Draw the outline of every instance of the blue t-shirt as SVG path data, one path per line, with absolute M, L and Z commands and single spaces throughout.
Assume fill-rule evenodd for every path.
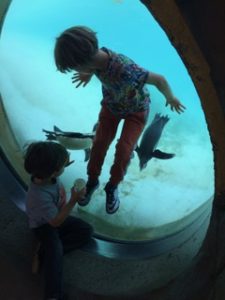
M 125 55 L 116 53 L 102 46 L 101 50 L 107 53 L 109 57 L 108 64 L 105 70 L 97 70 L 94 74 L 98 77 L 102 84 L 102 89 L 103 97 L 102 104 L 105 104 L 110 111 L 116 115 L 126 116 L 129 113 L 144 111 L 149 108 L 150 98 L 149 93 L 145 85 L 149 72 L 143 68 L 139 66 L 132 60 Z
M 28 216 L 30 228 L 36 228 L 47 223 L 51 220 L 56 217 L 61 208 L 65 205 L 66 201 L 66 195 L 65 190 L 63 186 L 57 178 L 54 183 L 45 185 L 40 185 L 36 184 L 31 181 L 27 194 L 26 199 L 26 211 Z

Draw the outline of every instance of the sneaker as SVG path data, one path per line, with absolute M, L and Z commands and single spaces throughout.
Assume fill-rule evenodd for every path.
M 89 203 L 94 192 L 99 186 L 99 182 L 98 180 L 95 182 L 87 182 L 86 187 L 86 191 L 85 196 L 81 198 L 78 200 L 78 204 L 81 206 L 85 206 Z
M 104 189 L 106 193 L 106 211 L 108 214 L 112 214 L 116 212 L 118 210 L 120 203 L 120 201 L 118 195 L 118 191 L 117 187 L 112 186 L 110 183 L 107 183 Z

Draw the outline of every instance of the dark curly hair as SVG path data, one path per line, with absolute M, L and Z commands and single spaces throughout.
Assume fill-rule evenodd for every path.
M 25 154 L 24 167 L 27 172 L 33 176 L 42 179 L 48 178 L 55 172 L 59 171 L 63 166 L 69 159 L 69 154 L 65 147 L 55 142 L 45 141 L 41 141 L 39 142 L 35 142 L 30 144 L 27 149 Z
M 89 28 L 84 26 L 76 26 L 70 28 L 66 30 L 57 38 L 56 37 L 56 42 L 54 52 L 55 62 L 58 70 L 64 73 L 73 70 L 78 66 L 82 66 L 89 63 L 97 52 L 98 48 L 98 41 L 96 37 L 96 33 Z

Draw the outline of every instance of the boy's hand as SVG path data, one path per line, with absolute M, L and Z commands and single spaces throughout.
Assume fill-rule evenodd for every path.
M 176 112 L 180 114 L 180 113 L 185 112 L 183 111 L 187 108 L 175 97 L 169 99 L 167 99 L 166 104 L 166 106 L 170 105 L 171 110 L 174 111 L 174 108 Z
M 78 82 L 78 84 L 76 86 L 77 89 L 80 85 L 83 85 L 84 88 L 90 80 L 93 74 L 94 73 L 81 73 L 77 72 L 79 73 L 74 73 L 72 77 L 72 83 L 74 83 Z
M 77 189 L 73 187 L 71 189 L 71 194 L 70 201 L 74 203 L 74 204 L 78 202 L 77 201 L 81 198 L 84 197 L 84 196 L 86 192 L 86 187 L 85 187 L 79 191 L 75 190 Z

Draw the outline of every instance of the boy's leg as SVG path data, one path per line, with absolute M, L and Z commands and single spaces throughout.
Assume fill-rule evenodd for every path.
M 44 261 L 45 283 L 45 295 L 46 299 L 54 298 L 57 299 L 61 299 L 63 291 L 62 290 L 62 281 L 63 259 L 63 249 L 61 241 L 59 237 L 58 230 L 54 228 L 47 224 L 46 224 L 38 228 L 34 229 L 34 232 L 39 240 L 40 240 L 44 251 Z
M 107 151 L 116 134 L 117 129 L 119 123 L 121 119 L 113 115 L 107 108 L 103 106 L 99 115 L 99 120 L 98 125 L 93 143 L 87 168 L 88 180 L 86 187 L 86 192 L 85 196 L 78 201 L 78 205 L 84 206 L 88 204 L 91 199 L 92 195 L 99 185 L 98 178 L 101 172 L 102 167 L 105 157 Z
M 145 112 L 140 112 L 129 114 L 125 119 L 123 127 L 120 138 L 116 146 L 116 150 L 115 157 L 113 165 L 110 170 L 111 176 L 109 182 L 105 185 L 106 199 L 106 212 L 110 214 L 114 213 L 118 210 L 119 206 L 119 200 L 117 186 L 122 181 L 125 174 L 128 166 L 135 146 L 136 146 L 138 138 L 139 138 L 143 130 L 147 120 L 148 115 L 148 111 L 143 111 Z
M 145 126 L 147 119 L 148 115 L 148 111 L 139 112 L 133 113 L 128 115 L 125 119 L 120 138 L 116 146 L 116 150 L 114 162 L 111 168 L 110 172 L 111 176 L 109 182 L 114 186 L 116 186 L 122 181 L 125 174 L 132 155 L 133 151 L 142 132 Z
M 74 250 L 79 248 L 90 241 L 93 234 L 93 229 L 91 225 L 84 221 L 78 218 L 72 216 L 68 216 L 61 226 L 58 228 L 60 237 L 61 240 L 63 245 L 64 253 L 67 253 Z
M 87 168 L 87 172 L 90 180 L 95 180 L 99 177 L 106 153 L 111 143 L 115 137 L 117 131 L 118 125 L 121 119 L 121 118 L 117 117 L 110 112 L 105 106 L 103 106 L 99 115 L 99 120 L 97 128 L 96 133 L 91 151 L 90 158 Z

